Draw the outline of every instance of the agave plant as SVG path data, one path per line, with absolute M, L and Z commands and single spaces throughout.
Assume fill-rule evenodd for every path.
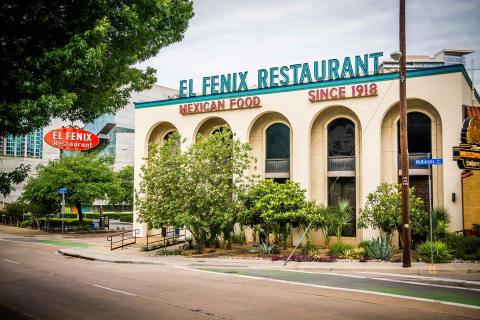
M 391 258 L 393 250 L 389 239 L 385 236 L 379 236 L 371 241 L 365 248 L 367 254 L 370 259 L 383 260 L 388 260 Z

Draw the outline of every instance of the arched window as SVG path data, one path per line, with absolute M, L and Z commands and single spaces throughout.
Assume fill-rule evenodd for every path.
M 354 123 L 350 120 L 345 118 L 339 118 L 332 121 L 328 126 L 328 156 L 355 156 L 355 127 Z
M 168 141 L 170 138 L 171 137 L 177 132 L 173 130 L 171 131 L 170 131 L 166 134 L 165 135 L 163 138 L 163 141 Z
M 290 128 L 286 125 L 282 123 L 276 123 L 269 126 L 266 131 L 266 178 L 283 179 L 289 178 L 290 168 Z
M 288 126 L 284 124 L 280 123 L 276 123 L 267 128 L 266 133 L 266 142 L 267 150 L 266 148 L 267 159 L 290 159 L 290 130 Z
M 412 155 L 415 154 L 426 154 L 431 153 L 432 148 L 431 133 L 431 120 L 428 116 L 423 113 L 419 112 L 409 112 L 407 116 L 407 124 L 408 146 L 408 153 Z M 400 155 L 400 143 L 399 120 L 397 123 L 397 138 L 398 152 Z
M 342 236 L 356 236 L 356 217 L 355 213 L 356 207 L 356 189 L 355 166 L 355 124 L 351 120 L 344 118 L 339 118 L 332 121 L 327 127 L 328 135 L 328 203 L 329 207 L 335 207 L 340 200 L 348 200 L 352 208 L 352 215 L 348 224 L 342 229 Z

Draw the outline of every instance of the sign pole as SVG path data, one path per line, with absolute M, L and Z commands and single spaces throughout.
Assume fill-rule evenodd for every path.
M 429 165 L 429 206 L 430 216 L 429 214 L 430 222 L 430 229 L 431 253 L 431 272 L 434 272 L 433 251 L 433 231 L 432 212 L 433 208 L 432 195 L 432 169 L 433 165 Z
M 64 232 L 64 223 L 65 205 L 65 195 L 68 191 L 67 188 L 63 187 L 61 189 L 60 187 L 58 191 L 61 195 L 62 193 L 62 201 L 61 205 L 62 205 L 61 211 L 62 217 L 62 223 L 61 227 L 62 231 L 61 233 L 62 233 L 61 237 L 63 238 Z
M 64 222 L 65 206 L 65 193 L 62 193 L 62 239 L 64 235 Z
M 399 74 L 400 78 L 400 103 L 400 138 L 401 160 L 401 168 L 402 172 L 401 179 L 402 218 L 403 228 L 403 267 L 407 268 L 411 267 L 411 236 L 409 210 L 409 174 L 408 151 L 407 120 L 406 86 L 406 53 L 405 8 L 405 0 L 400 0 L 399 29 L 399 34 L 400 50 L 401 54 L 400 59 L 400 70 Z

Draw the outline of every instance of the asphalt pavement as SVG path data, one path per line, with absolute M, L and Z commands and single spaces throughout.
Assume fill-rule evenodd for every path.
M 420 277 L 361 272 L 331 272 L 327 270 L 310 272 L 246 266 L 240 262 L 232 262 L 228 268 L 202 259 L 178 260 L 165 258 L 164 263 L 150 264 L 121 264 L 70 258 L 59 254 L 58 250 L 72 245 L 68 242 L 43 242 L 17 236 L 4 237 L 0 235 L 0 265 L 0 319 L 255 319 L 480 319 L 480 310 L 477 306 L 480 291 L 476 281 L 439 280 L 434 282 Z M 398 288 L 408 291 L 434 292 L 444 299 L 455 291 L 461 299 L 432 302 L 419 296 L 398 297 L 403 293 Z M 81 245 L 73 249 L 83 250 Z

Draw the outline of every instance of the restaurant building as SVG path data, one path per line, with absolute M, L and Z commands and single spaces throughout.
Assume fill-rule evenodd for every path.
M 249 76 L 243 72 L 202 78 L 201 94 L 195 95 L 194 80 L 180 80 L 179 97 L 171 99 L 136 103 L 135 126 L 135 185 L 138 191 L 141 166 L 145 164 L 150 143 L 158 143 L 175 130 L 186 140 L 182 148 L 194 143 L 199 133 L 205 136 L 213 133 L 219 126 L 228 125 L 240 140 L 251 145 L 253 155 L 258 161 L 250 167 L 250 174 L 281 181 L 288 179 L 298 182 L 305 189 L 307 198 L 324 205 L 333 205 L 340 199 L 348 199 L 353 206 L 357 218 L 369 194 L 382 182 L 397 183 L 401 174 L 399 162 L 399 73 L 379 73 L 379 59 L 382 53 L 374 53 L 341 60 L 334 59 L 259 70 L 252 78 L 258 81 L 254 89 L 246 83 Z M 465 230 L 463 211 L 462 170 L 452 158 L 452 148 L 459 144 L 466 106 L 470 106 L 472 101 L 471 81 L 462 64 L 407 71 L 407 89 L 410 183 L 424 200 L 427 207 L 431 197 L 433 207 L 446 207 L 451 215 L 450 231 Z M 358 229 L 353 221 L 344 231 L 344 240 L 355 244 L 376 234 L 371 230 Z M 442 158 L 443 165 L 433 167 L 431 190 L 429 186 L 429 167 L 415 165 L 415 159 Z M 136 222 L 135 228 L 139 228 L 142 235 L 147 233 L 147 226 Z M 474 102 L 478 106 L 480 97 L 474 92 Z M 320 242 L 320 233 L 313 236 L 315 242 Z M 473 219 L 480 220 L 480 212 L 476 212 Z

